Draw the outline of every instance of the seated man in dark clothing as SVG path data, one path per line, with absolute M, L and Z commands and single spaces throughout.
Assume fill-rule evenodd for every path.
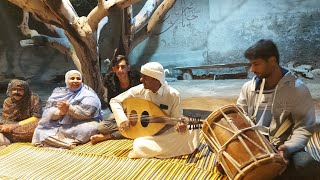
M 107 88 L 108 92 L 108 102 L 109 104 L 111 98 L 115 97 L 123 92 L 124 92 L 130 88 L 137 85 L 141 83 L 140 80 L 140 72 L 136 70 L 131 70 L 131 68 L 127 58 L 123 55 L 119 55 L 116 57 L 111 61 L 112 71 L 105 76 L 104 81 L 104 86 Z M 110 110 L 110 105 L 109 108 Z
M 132 70 L 126 57 L 122 55 L 119 55 L 112 59 L 111 64 L 112 71 L 105 76 L 104 81 L 104 85 L 108 91 L 108 97 L 107 99 L 109 104 L 111 98 L 115 97 L 120 94 L 124 92 L 132 87 L 137 85 L 141 83 L 140 80 L 140 72 L 136 70 Z M 102 121 L 99 125 L 99 130 L 100 134 L 93 135 L 90 139 L 93 144 L 109 139 L 118 139 L 122 138 L 122 136 L 117 129 L 117 127 L 114 118 L 113 118 Z M 111 111 L 110 105 L 109 108 Z

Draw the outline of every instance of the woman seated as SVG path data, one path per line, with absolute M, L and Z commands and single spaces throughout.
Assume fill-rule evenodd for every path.
M 47 146 L 71 149 L 77 145 L 88 142 L 91 136 L 97 133 L 98 124 L 102 118 L 101 103 L 95 92 L 88 86 L 82 83 L 82 76 L 80 72 L 76 70 L 70 70 L 65 74 L 66 87 L 61 87 L 55 88 L 51 96 L 49 97 L 41 119 L 34 133 L 32 141 L 33 144 L 39 146 Z

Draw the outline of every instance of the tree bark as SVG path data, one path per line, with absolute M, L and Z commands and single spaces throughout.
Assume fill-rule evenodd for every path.
M 122 18 L 121 33 L 119 33 L 119 41 L 126 56 L 138 43 L 134 43 L 134 35 L 141 29 L 148 34 L 159 20 L 172 6 L 175 0 L 147 0 L 146 4 L 138 15 L 134 19 L 132 16 L 132 5 L 140 0 L 98 0 L 97 5 L 87 16 L 79 17 L 73 7 L 69 0 L 8 0 L 24 10 L 24 17 L 20 27 L 23 34 L 31 38 L 31 39 L 20 42 L 26 46 L 33 45 L 47 45 L 56 48 L 61 52 L 71 57 L 78 70 L 82 72 L 84 79 L 84 83 L 91 87 L 96 92 L 104 104 L 104 89 L 103 85 L 99 59 L 99 50 L 97 42 L 98 36 L 102 28 L 98 26 L 102 19 L 104 25 L 109 21 L 105 17 L 109 15 L 111 8 L 118 8 L 122 13 Z M 37 19 L 45 23 L 50 30 L 54 31 L 58 37 L 51 37 L 40 34 L 35 30 L 29 29 L 28 23 L 29 15 L 28 11 Z M 146 29 L 144 28 L 151 17 L 151 22 Z M 138 42 L 141 40 L 139 35 Z M 152 14 L 156 11 L 155 15 Z

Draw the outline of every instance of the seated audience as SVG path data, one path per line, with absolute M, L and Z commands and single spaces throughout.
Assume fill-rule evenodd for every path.
M 41 105 L 41 101 L 38 95 L 32 92 L 29 87 L 29 84 L 22 80 L 14 79 L 9 82 L 7 90 L 7 95 L 10 96 L 4 100 L 3 107 L 2 116 L 0 128 L 0 145 L 8 144 L 14 142 L 31 142 L 32 136 L 35 128 L 36 128 L 38 120 L 41 116 L 42 110 Z
M 32 141 L 33 144 L 39 146 L 47 146 L 65 148 L 70 149 L 79 144 L 82 144 L 88 142 L 90 137 L 98 132 L 98 123 L 102 118 L 101 103 L 95 92 L 88 86 L 82 83 L 82 76 L 80 72 L 76 70 L 70 70 L 65 74 L 66 87 L 59 87 L 54 89 L 48 100 L 41 119 L 40 118 L 39 124 L 35 131 Z

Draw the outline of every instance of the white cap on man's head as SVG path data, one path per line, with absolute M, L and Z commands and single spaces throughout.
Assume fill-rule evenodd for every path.
M 150 62 L 143 65 L 141 67 L 141 73 L 148 76 L 152 77 L 160 81 L 160 82 L 163 86 L 165 83 L 165 74 L 163 66 L 160 63 L 156 62 Z

